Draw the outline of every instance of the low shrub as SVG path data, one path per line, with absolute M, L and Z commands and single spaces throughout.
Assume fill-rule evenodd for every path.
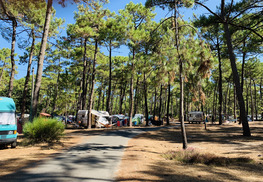
M 199 163 L 209 165 L 221 166 L 225 166 L 233 164 L 242 163 L 250 163 L 254 161 L 252 159 L 243 157 L 237 158 L 220 157 L 213 154 L 205 153 L 207 154 L 201 154 L 196 151 L 192 149 L 188 149 L 190 150 L 172 151 L 170 151 L 164 154 L 164 156 L 166 159 L 179 161 L 185 163 L 193 164 L 195 163 Z
M 24 125 L 23 130 L 24 136 L 32 143 L 39 143 L 43 142 L 50 143 L 57 141 L 61 140 L 60 139 L 63 135 L 64 130 L 64 126 L 62 122 L 60 122 L 55 119 L 39 118 L 35 118 L 32 123 L 30 122 L 28 122 Z

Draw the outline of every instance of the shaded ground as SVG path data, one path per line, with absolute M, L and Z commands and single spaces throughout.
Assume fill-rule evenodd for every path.
M 262 181 L 263 177 L 263 122 L 250 122 L 252 137 L 243 137 L 242 134 L 241 126 L 237 124 L 229 124 L 220 126 L 216 125 L 213 126 L 209 125 L 207 131 L 202 124 L 191 124 L 186 127 L 188 139 L 188 147 L 201 153 L 211 153 L 219 156 L 228 157 L 249 157 L 255 160 L 253 164 L 232 165 L 225 167 L 208 166 L 200 164 L 196 164 L 192 165 L 164 159 L 162 154 L 168 151 L 182 149 L 180 128 L 163 129 L 158 131 L 148 132 L 137 137 L 129 141 L 128 147 L 126 148 L 119 171 L 117 173 L 117 181 Z
M 87 133 L 86 131 L 86 135 L 77 133 L 82 132 L 84 131 L 71 129 L 65 131 L 65 135 L 66 134 L 63 138 L 60 143 L 56 143 L 52 145 L 43 144 L 39 144 L 34 146 L 23 146 L 23 135 L 19 134 L 18 137 L 18 146 L 14 149 L 9 148 L 11 147 L 4 149 L 0 149 L 0 156 L 1 154 L 0 163 L 0 177 L 9 174 L 16 172 L 18 169 L 31 167 L 39 162 L 49 156 L 55 155 L 64 151 L 65 150 L 70 148 L 70 147 L 79 143 L 86 137 L 87 137 Z
M 186 127 L 188 137 L 189 147 L 202 153 L 210 153 L 226 157 L 248 157 L 253 158 L 256 162 L 251 164 L 237 165 L 232 165 L 225 167 L 208 166 L 199 164 L 191 165 L 163 159 L 162 154 L 168 151 L 175 150 L 181 150 L 182 146 L 181 141 L 180 127 L 167 128 L 157 131 L 153 131 L 142 134 L 129 141 L 128 145 L 125 149 L 125 153 L 118 171 L 116 174 L 118 181 L 262 181 L 263 177 L 263 122 L 250 122 L 252 137 L 243 137 L 242 134 L 241 126 L 237 124 L 231 124 L 220 126 L 216 125 L 214 126 L 208 125 L 208 130 L 204 130 L 203 124 L 191 124 Z M 104 131 L 99 130 L 91 131 L 80 129 L 66 130 L 67 134 L 60 144 L 50 146 L 46 145 L 30 146 L 24 147 L 20 145 L 15 149 L 4 149 L 0 150 L 1 157 L 0 160 L 0 177 L 10 174 L 22 169 L 26 169 L 40 163 L 48 157 L 52 156 L 56 157 L 58 154 L 63 152 L 75 145 L 81 143 L 86 140 L 88 136 L 100 135 Z M 121 131 L 116 133 L 121 136 L 124 134 Z M 22 142 L 20 137 L 19 142 Z

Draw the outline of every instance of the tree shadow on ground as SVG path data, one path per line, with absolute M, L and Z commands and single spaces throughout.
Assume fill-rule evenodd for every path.
M 191 124 L 186 126 L 186 131 L 187 135 L 188 143 L 193 144 L 200 142 L 207 142 L 215 144 L 224 144 L 236 146 L 236 148 L 240 150 L 263 151 L 263 144 L 259 144 L 257 142 L 263 141 L 263 124 L 259 127 L 253 127 L 255 126 L 250 127 L 252 135 L 251 137 L 247 137 L 242 135 L 242 131 L 239 125 L 229 126 L 211 125 L 207 127 L 209 129 L 205 130 L 202 125 L 195 124 Z M 162 141 L 167 141 L 173 143 L 182 143 L 182 139 L 181 132 L 180 128 L 168 128 L 166 129 L 162 129 L 154 133 L 144 133 L 137 137 L 153 140 Z M 253 145 L 251 143 L 256 142 L 258 144 Z
M 233 165 L 221 167 L 217 167 L 208 165 L 194 164 L 185 164 L 178 162 L 173 163 L 164 161 L 162 162 L 157 162 L 149 166 L 149 170 L 145 171 L 138 171 L 140 177 L 127 177 L 117 178 L 116 182 L 117 181 L 123 182 L 126 181 L 147 181 L 156 182 L 154 181 L 172 182 L 176 181 L 181 182 L 219 182 L 223 180 L 226 181 L 243 181 L 242 177 L 229 172 L 228 168 L 229 169 L 242 171 L 246 172 L 250 172 L 257 175 L 258 179 L 262 179 L 263 175 L 262 173 L 263 169 L 263 166 L 258 164 L 243 164 Z M 151 176 L 151 180 L 147 179 L 147 176 Z M 201 173 L 197 174 L 196 175 L 196 171 Z M 181 172 L 181 169 L 183 169 L 184 172 Z

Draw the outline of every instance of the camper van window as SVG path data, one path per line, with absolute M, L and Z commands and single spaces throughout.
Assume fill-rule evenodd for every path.
M 4 113 L 0 113 L 0 125 L 15 125 L 16 121 L 15 117 L 15 113 L 11 113 L 3 112 Z

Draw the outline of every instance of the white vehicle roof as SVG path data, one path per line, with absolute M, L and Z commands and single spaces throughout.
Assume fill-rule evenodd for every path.
M 106 111 L 101 111 L 91 110 L 91 112 L 93 115 L 100 116 L 110 116 L 108 112 Z M 78 114 L 83 114 L 81 115 L 85 114 L 88 114 L 88 110 L 80 110 L 79 109 Z
M 193 112 L 189 112 L 189 114 L 202 114 L 204 112 L 198 111 L 191 111 Z

